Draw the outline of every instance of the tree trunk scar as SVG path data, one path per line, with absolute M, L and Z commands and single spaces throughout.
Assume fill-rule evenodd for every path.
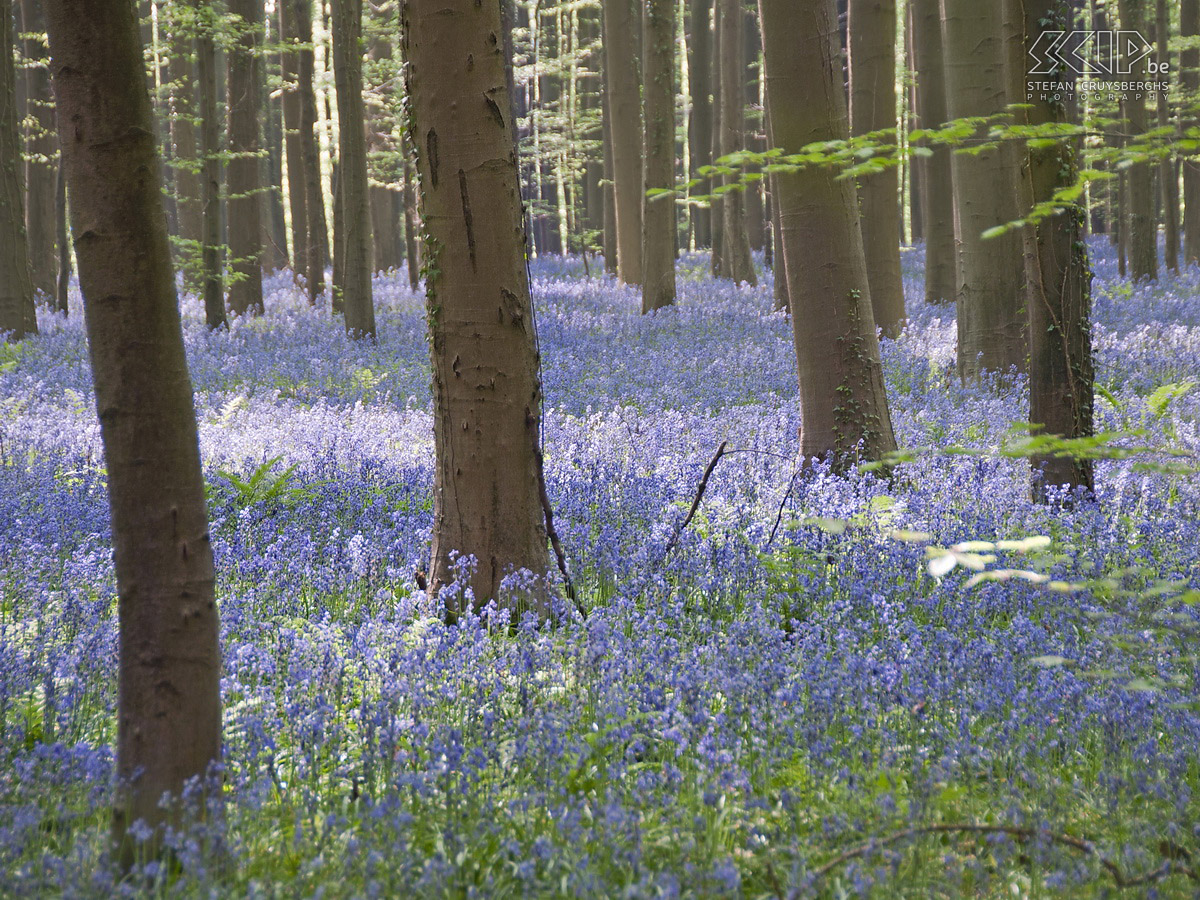
M 438 185 L 438 138 L 435 130 L 431 129 L 427 134 L 426 141 L 430 170 L 431 184 L 435 189 Z
M 508 314 L 513 325 L 519 327 L 524 333 L 525 329 L 520 300 L 511 290 L 501 287 L 501 294 L 504 304 L 504 309 Z
M 473 271 L 477 269 L 476 250 L 476 243 L 474 233 L 474 225 L 465 173 L 461 168 L 458 173 L 463 215 L 470 258 Z
M 505 125 L 503 114 L 499 106 L 489 93 L 485 93 L 484 97 L 490 112 L 497 123 L 502 129 Z

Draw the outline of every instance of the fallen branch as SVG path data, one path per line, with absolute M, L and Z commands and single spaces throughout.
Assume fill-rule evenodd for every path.
M 727 441 L 722 441 L 704 472 L 689 510 L 685 518 L 676 528 L 660 557 L 660 563 L 670 554 L 677 544 L 683 532 L 691 521 L 696 513 L 705 493 L 709 479 L 722 456 L 726 455 Z
M 566 593 L 583 619 L 587 619 L 587 612 L 578 599 L 568 568 L 564 551 L 554 525 L 552 508 L 548 494 L 544 474 L 544 459 L 540 445 L 538 429 L 531 426 L 536 425 L 536 421 L 530 414 L 528 418 L 535 460 L 541 506 L 543 511 L 546 531 L 556 558 L 557 565 L 563 578 Z

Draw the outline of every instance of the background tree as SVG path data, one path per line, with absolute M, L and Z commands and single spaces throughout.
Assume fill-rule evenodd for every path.
M 676 23 L 676 0 L 646 0 L 643 13 L 644 81 L 644 149 L 643 236 L 642 253 L 643 265 L 642 312 L 648 312 L 674 303 L 676 293 L 675 272 L 676 216 L 673 193 L 649 197 L 645 192 L 654 190 L 673 191 L 675 184 L 675 134 L 674 47 Z
M 309 270 L 308 252 L 309 232 L 307 217 L 307 174 L 305 170 L 301 136 L 301 94 L 299 80 L 300 24 L 295 13 L 293 0 L 277 0 L 282 47 L 280 55 L 282 106 L 284 129 L 284 145 L 288 183 L 288 206 L 290 213 L 291 255 L 294 273 L 307 277 Z
M 744 42 L 745 21 L 740 0 L 717 0 L 720 62 L 719 88 L 721 109 L 719 131 L 721 156 L 728 156 L 745 149 L 745 114 L 743 77 L 745 73 Z M 721 274 L 737 282 L 758 284 L 748 237 L 745 207 L 745 187 L 738 172 L 724 176 L 725 192 L 721 199 L 722 230 L 721 235 Z
M 1158 256 L 1157 251 L 1157 219 L 1155 213 L 1154 170 L 1150 161 L 1138 161 L 1129 167 L 1126 174 L 1128 185 L 1128 204 L 1125 219 L 1128 229 L 1130 275 L 1134 280 L 1157 279 Z M 1148 125 L 1145 93 L 1132 90 L 1125 95 L 1124 110 L 1128 133 L 1134 139 L 1147 131 Z M 1122 29 L 1144 33 L 1146 29 L 1146 0 L 1119 0 L 1119 10 Z M 1133 82 L 1146 80 L 1146 59 L 1142 58 L 1131 61 L 1128 79 Z
M 523 233 L 521 200 L 506 79 L 499 0 L 407 0 L 401 10 L 411 131 L 420 173 L 421 211 L 427 237 L 426 290 L 433 373 L 435 445 L 434 524 L 429 586 L 432 593 L 454 581 L 451 551 L 472 555 L 478 564 L 470 583 L 477 604 L 498 596 L 502 579 L 517 567 L 542 575 L 548 563 L 540 465 L 541 391 Z
M 55 95 L 66 170 L 92 369 L 107 475 L 118 597 L 119 637 L 117 775 L 120 780 L 113 818 L 114 836 L 126 865 L 135 858 L 132 824 L 141 819 L 154 831 L 150 841 L 135 852 L 153 857 L 165 822 L 178 820 L 180 796 L 189 780 L 204 777 L 221 755 L 220 661 L 213 567 L 191 385 L 186 363 L 163 205 L 155 133 L 133 6 L 125 0 L 46 0 Z M 164 807 L 164 793 L 177 799 Z
M 631 0 L 607 0 L 602 4 L 605 54 L 605 87 L 613 166 L 615 228 L 618 278 L 625 284 L 642 284 L 641 242 L 642 238 L 642 134 L 639 66 L 632 37 L 640 22 L 633 14 Z
M 1184 227 L 1184 264 L 1200 263 L 1200 158 L 1190 155 L 1184 157 L 1182 162 L 1183 174 L 1185 222 Z M 1180 86 L 1184 95 L 1184 107 L 1181 113 L 1187 126 L 1194 127 L 1200 122 L 1195 105 L 1200 94 L 1200 47 L 1191 44 L 1180 53 Z M 1181 33 L 1184 38 L 1200 39 L 1200 0 L 1181 0 L 1180 11 Z
M 201 173 L 200 195 L 202 218 L 202 246 L 203 298 L 207 325 L 211 329 L 223 328 L 227 324 L 225 306 L 222 252 L 220 128 L 217 99 L 216 10 L 200 0 L 192 0 L 196 16 L 195 48 L 199 106 Z
M 848 19 L 851 133 L 858 135 L 897 128 L 896 86 L 896 5 L 894 0 L 849 0 Z M 895 337 L 899 332 L 906 314 L 900 264 L 901 216 L 899 201 L 899 170 L 890 166 L 860 179 L 858 189 L 863 240 L 875 320 L 885 335 Z
M 800 452 L 805 459 L 833 454 L 841 464 L 858 455 L 874 460 L 895 449 L 867 280 L 854 183 L 824 165 L 777 173 L 784 258 L 799 376 L 801 417 Z M 836 10 L 833 0 L 759 0 L 773 147 L 793 153 L 813 142 L 848 139 L 847 107 L 841 77 Z
M 57 273 L 56 232 L 56 190 L 58 159 L 58 143 L 54 120 L 54 108 L 49 73 L 46 66 L 45 21 L 41 0 L 21 0 L 23 69 L 28 132 L 25 169 L 27 241 L 34 289 L 49 298 L 54 297 Z
M 233 41 L 228 53 L 229 160 L 228 165 L 228 224 L 231 274 L 229 296 L 229 307 L 238 315 L 263 313 L 262 263 L 263 245 L 262 219 L 263 191 L 261 180 L 260 147 L 261 54 L 263 37 L 263 10 L 261 0 L 229 0 Z
M 373 244 L 365 130 L 366 116 L 363 95 L 362 0 L 333 0 L 333 46 L 339 120 L 341 226 L 346 230 L 339 247 L 343 255 L 340 285 L 335 284 L 335 292 L 340 290 L 347 332 L 354 337 L 375 337 L 375 319 L 372 294 Z
M 313 45 L 313 24 L 311 0 L 279 0 L 287 5 L 294 18 L 294 32 L 297 36 L 297 89 L 299 96 L 299 118 L 298 125 L 301 163 L 305 193 L 305 215 L 307 227 L 306 256 L 307 268 L 305 274 L 310 301 L 314 304 L 324 290 L 325 263 L 329 255 L 329 243 L 322 186 L 322 172 L 320 146 L 317 133 L 318 119 L 317 100 L 314 86 L 315 68 L 315 51 Z
M 712 163 L 712 135 L 713 131 L 711 86 L 712 36 L 712 0 L 688 0 L 689 22 L 687 58 L 691 107 L 688 135 L 690 160 L 692 168 L 691 176 L 696 177 L 697 170 Z M 711 244 L 710 208 L 697 206 L 691 209 L 691 223 L 695 245 L 700 248 Z
M 16 75 L 14 63 L 14 33 L 12 0 L 0 0 L 0 332 L 5 333 L 10 340 L 18 340 L 37 331 L 33 288 L 26 237 L 23 190 L 20 165 L 21 147 L 16 105 Z

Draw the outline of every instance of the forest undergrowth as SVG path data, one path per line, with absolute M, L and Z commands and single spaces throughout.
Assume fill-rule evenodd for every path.
M 1200 269 L 1136 287 L 1118 279 L 1109 246 L 1094 242 L 1097 423 L 1110 445 L 1158 449 L 1098 462 L 1096 498 L 1030 503 L 1028 461 L 1018 453 L 1028 394 L 1020 376 L 961 388 L 954 365 L 954 310 L 922 304 L 919 251 L 904 254 L 911 325 L 882 351 L 898 444 L 923 449 L 889 475 L 796 470 L 795 358 L 787 319 L 771 310 L 771 279 L 753 289 L 707 278 L 704 257 L 683 257 L 678 306 L 641 317 L 637 292 L 585 274 L 582 259 L 541 258 L 532 267 L 545 392 L 546 481 L 585 619 L 566 607 L 554 625 L 510 622 L 493 612 L 446 627 L 415 583 L 428 558 L 433 452 L 424 303 L 400 272 L 377 277 L 378 344 L 351 341 L 328 311 L 314 311 L 288 275 L 267 280 L 266 315 L 208 333 L 199 301 L 184 300 L 185 327 L 209 497 L 224 656 L 224 807 L 205 825 L 174 836 L 176 866 L 152 863 L 125 881 L 106 861 L 116 708 L 116 605 L 105 484 L 82 321 L 40 313 L 41 336 L 0 348 L 0 897 L 1008 897 L 1193 896 L 1200 889 L 1199 476 L 1186 470 L 1200 452 Z M 728 442 L 693 519 L 680 531 L 706 465 L 721 442 Z

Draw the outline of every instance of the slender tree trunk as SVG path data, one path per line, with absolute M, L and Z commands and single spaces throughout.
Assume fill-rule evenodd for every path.
M 17 81 L 14 58 L 13 0 L 0 0 L 0 335 L 12 340 L 20 340 L 27 334 L 37 332 L 32 278 L 26 235 L 21 167 L 16 163 L 21 157 L 21 140 L 15 100 Z
M 133 6 L 125 0 L 46 0 L 55 90 L 67 174 L 96 399 L 107 470 L 118 600 L 119 638 L 117 773 L 119 783 L 112 825 L 119 859 L 128 867 L 136 856 L 154 857 L 166 823 L 179 824 L 182 803 L 162 804 L 164 794 L 178 799 L 189 782 L 206 776 L 221 756 L 220 659 L 213 564 L 191 387 L 185 356 L 163 205 L 155 132 Z M 138 819 L 154 830 L 150 842 L 139 844 L 129 832 Z
M 727 156 L 745 149 L 745 122 L 743 77 L 745 72 L 744 49 L 744 17 L 740 0 L 717 0 L 719 12 L 720 52 L 721 156 Z M 722 259 L 726 276 L 738 283 L 758 284 L 748 238 L 745 209 L 745 192 L 740 189 L 733 189 L 722 195 Z M 740 186 L 740 173 L 724 176 L 725 187 Z
M 288 198 L 291 226 L 291 255 L 294 274 L 307 278 L 309 271 L 308 247 L 309 231 L 307 216 L 307 172 L 305 168 L 301 134 L 301 95 L 299 83 L 299 50 L 285 48 L 281 54 L 283 86 L 284 145 L 288 177 Z M 281 36 L 286 48 L 292 48 L 301 41 L 300 27 L 293 0 L 278 0 Z
M 958 369 L 963 380 L 975 379 L 984 371 L 1004 372 L 1011 367 L 1024 370 L 1027 355 L 1022 236 L 1015 230 L 989 240 L 982 237 L 986 230 L 1018 219 L 1016 189 L 1020 179 L 1016 154 L 994 149 L 975 154 L 958 152 L 952 155 L 955 235 L 958 249 L 957 277 Z M 998 115 L 1007 107 L 1006 47 L 1001 6 L 968 0 L 941 0 L 943 49 L 949 118 Z
M 196 266 L 189 261 L 198 253 L 203 240 L 203 214 L 201 196 L 201 180 L 195 124 L 197 95 L 195 67 L 193 62 L 194 50 L 193 29 L 176 15 L 167 17 L 170 40 L 168 69 L 171 81 L 171 97 L 170 140 L 174 155 L 173 168 L 179 236 L 185 243 L 180 256 L 190 263 L 182 266 L 188 291 L 197 290 Z M 163 10 L 179 10 L 180 6 L 166 5 Z
M 743 54 L 745 67 L 743 72 L 744 98 L 743 109 L 749 111 L 745 116 L 744 146 L 751 152 L 765 152 L 766 144 L 760 98 L 761 42 L 756 15 L 743 9 Z M 763 179 L 748 183 L 744 192 L 745 216 L 748 243 L 752 251 L 766 251 L 767 233 Z M 761 174 L 761 166 L 750 165 L 747 169 L 748 174 Z
M 645 196 L 645 192 L 656 190 L 673 191 L 675 186 L 674 45 L 676 22 L 676 0 L 647 0 L 644 7 L 643 38 L 645 69 L 644 108 L 644 164 L 645 168 L 642 255 L 643 261 L 642 312 L 647 313 L 673 303 L 676 295 L 674 259 L 675 253 L 676 207 L 673 193 L 654 197 Z
M 378 98 L 367 105 L 367 156 L 376 171 L 379 183 L 370 185 L 371 222 L 374 245 L 373 266 L 375 272 L 401 268 L 404 255 L 402 235 L 400 224 L 403 213 L 399 194 L 395 187 L 402 180 L 396 162 L 391 111 L 393 89 L 388 83 L 369 92 Z M 370 57 L 376 68 L 392 57 L 392 44 L 378 31 L 370 43 Z
M 261 0 L 228 0 L 229 14 L 238 20 L 233 24 L 236 39 L 228 54 L 229 74 L 228 78 L 229 142 L 228 185 L 229 247 L 232 275 L 229 293 L 230 308 L 238 315 L 263 313 L 262 258 L 263 251 L 261 218 L 262 200 L 259 124 L 262 73 L 260 59 L 263 36 L 263 9 Z
M 848 12 L 851 92 L 850 109 L 851 132 L 856 135 L 896 128 L 896 0 L 850 0 Z M 900 211 L 897 168 L 889 168 L 859 180 L 858 189 L 863 239 L 875 321 L 886 336 L 895 337 L 901 330 L 905 316 L 904 296 L 900 264 Z
M 281 96 L 272 96 L 267 83 L 281 75 L 280 53 L 272 51 L 264 55 L 262 64 L 267 77 L 259 80 L 260 98 L 260 109 L 264 110 L 263 118 L 266 153 L 260 164 L 262 183 L 266 189 L 263 195 L 262 212 L 263 267 L 267 272 L 289 267 L 288 234 L 283 199 L 283 150 L 284 132 Z M 279 44 L 280 39 L 274 16 L 265 16 L 265 32 L 267 45 L 273 47 Z
M 281 0 L 292 3 L 298 39 L 302 46 L 297 55 L 297 79 L 299 98 L 299 134 L 302 180 L 305 191 L 306 222 L 308 227 L 306 257 L 307 265 L 306 278 L 310 301 L 313 305 L 324 291 L 325 263 L 329 255 L 329 243 L 322 186 L 320 148 L 317 134 L 318 116 L 314 86 L 315 62 L 311 0 Z
M 720 10 L 721 0 L 713 0 L 713 33 L 711 67 L 711 74 L 713 97 L 712 122 L 712 145 L 710 155 L 714 164 L 722 155 L 723 115 L 720 88 L 723 82 L 722 73 Z M 711 273 L 714 278 L 728 277 L 727 265 L 724 255 L 724 204 L 723 195 L 715 193 L 715 189 L 722 184 L 721 176 L 715 175 L 709 179 L 709 192 L 712 197 L 710 218 L 711 240 Z
M 617 236 L 615 186 L 610 114 L 607 89 L 603 85 L 601 90 L 602 112 L 603 213 L 604 218 L 602 240 L 605 272 L 610 275 L 617 275 Z
M 1135 280 L 1157 279 L 1157 221 L 1154 213 L 1155 201 L 1152 165 L 1148 162 L 1138 162 L 1127 168 L 1129 206 L 1128 211 L 1130 276 Z M 1128 92 L 1125 104 L 1125 118 L 1127 122 L 1127 132 L 1135 138 L 1148 130 L 1145 94 L 1141 92 Z M 1118 0 L 1122 29 L 1144 33 L 1146 29 L 1146 0 Z M 1146 77 L 1146 64 L 1143 58 L 1132 63 L 1129 81 L 1144 81 Z
M 1184 192 L 1185 227 L 1184 232 L 1184 264 L 1200 264 L 1200 156 L 1186 155 L 1182 161 Z M 1191 47 L 1180 53 L 1180 84 L 1184 97 L 1195 97 L 1200 90 L 1200 47 Z M 1182 37 L 1195 39 L 1200 38 L 1200 0 L 1181 0 L 1180 15 Z M 1200 122 L 1200 116 L 1186 99 L 1181 110 L 1182 125 L 1186 128 L 1196 127 Z
M 1178 273 L 1180 264 L 1179 256 L 1180 234 L 1180 198 L 1175 155 L 1171 154 L 1160 162 L 1159 174 L 1164 223 L 1165 251 L 1165 265 L 1168 270 Z M 1156 8 L 1157 58 L 1162 73 L 1175 70 L 1169 47 L 1170 31 L 1170 19 L 1167 0 L 1157 0 Z M 1160 90 L 1157 94 L 1158 127 L 1166 129 L 1172 126 L 1169 92 Z M 1164 80 L 1170 76 L 1158 75 L 1150 80 Z
M 689 124 L 689 152 L 692 168 L 691 177 L 697 177 L 698 169 L 711 164 L 713 139 L 711 62 L 712 58 L 712 0 L 689 0 L 690 26 L 688 46 L 689 85 L 692 108 Z M 691 219 L 696 247 L 711 246 L 711 211 L 707 208 L 691 207 Z M 703 195 L 709 192 L 701 185 L 699 189 Z
M 780 200 L 778 176 L 773 173 L 768 175 L 770 187 L 773 254 L 774 258 L 773 273 L 774 285 L 773 289 L 774 311 L 789 310 L 789 289 L 787 277 L 780 210 Z M 764 67 L 765 129 L 769 148 L 771 145 L 772 126 L 771 121 L 771 108 L 772 102 L 764 62 Z
M 46 60 L 47 52 L 41 35 L 45 33 L 45 20 L 41 0 L 21 0 L 24 37 L 22 50 L 25 61 L 26 100 L 30 125 L 25 169 L 27 238 L 34 289 L 48 298 L 55 296 L 57 268 L 55 233 L 55 201 L 58 160 L 58 143 L 54 120 L 54 106 Z
M 404 227 L 406 266 L 411 290 L 416 292 L 420 285 L 420 270 L 418 240 L 417 239 L 418 219 L 414 186 L 415 172 L 410 150 L 406 140 L 401 143 L 404 154 L 403 192 Z
M 498 0 L 407 0 L 402 11 L 412 132 L 420 173 L 422 211 L 435 259 L 429 267 L 426 284 L 432 352 L 436 446 L 435 499 L 430 589 L 434 595 L 455 581 L 451 551 L 472 555 L 477 565 L 470 583 L 476 606 L 495 598 L 512 609 L 517 598 L 501 594 L 501 580 L 518 568 L 543 576 L 548 566 L 539 427 L 541 399 L 524 244 L 520 190 L 501 46 L 495 41 L 501 18 Z M 447 601 L 451 616 L 467 605 L 461 592 Z M 545 615 L 544 594 L 536 591 L 528 600 Z
M 345 321 L 347 332 L 353 337 L 374 339 L 376 330 L 372 291 L 373 245 L 365 127 L 366 115 L 363 98 L 362 0 L 333 0 L 333 46 L 339 121 L 339 133 L 342 218 L 345 234 L 341 242 Z
M 922 183 L 924 218 L 925 266 L 925 301 L 930 304 L 942 304 L 955 300 L 957 292 L 951 149 L 943 144 L 931 148 L 931 155 L 924 158 Z M 910 0 L 912 11 L 914 64 L 916 71 L 916 112 L 919 128 L 937 129 L 948 120 L 939 0 Z
M 202 224 L 203 295 L 207 326 L 213 330 L 227 326 L 222 265 L 221 193 L 220 124 L 218 117 L 216 48 L 214 34 L 215 22 L 200 21 L 195 39 L 196 69 L 199 88 Z M 199 15 L 204 16 L 211 10 L 201 4 L 202 0 L 192 0 Z
M 623 284 L 642 284 L 641 238 L 642 234 L 642 131 L 640 95 L 640 76 L 631 36 L 639 25 L 634 15 L 631 0 L 607 0 L 603 6 L 606 89 L 612 147 L 618 278 Z
M 783 234 L 783 250 L 799 373 L 801 418 L 800 451 L 804 459 L 832 454 L 842 466 L 858 456 L 877 460 L 895 448 L 871 306 L 854 184 L 826 167 L 812 166 L 776 176 Z M 760 0 L 767 84 L 771 105 L 771 145 L 790 153 L 816 141 L 847 140 L 848 120 L 838 49 L 836 12 L 833 0 Z
M 1085 209 L 1078 205 L 1023 229 L 1030 327 L 1030 421 L 1049 434 L 1071 439 L 1093 435 L 1093 370 L 1090 327 L 1091 274 L 1082 231 Z M 1065 140 L 1046 147 L 1030 147 L 1025 170 L 1025 205 L 1048 202 L 1057 190 L 1074 184 L 1077 173 L 1077 153 L 1073 141 Z M 1062 457 L 1034 457 L 1033 499 L 1045 501 L 1049 485 L 1093 489 L 1092 462 Z M 1023 23 L 1026 47 L 1045 30 L 1071 31 L 1071 25 L 1062 19 L 1059 0 L 1007 0 Z M 1029 101 L 1029 123 L 1035 126 L 1068 121 L 1064 105 L 1037 97 Z M 1056 79 L 1073 80 L 1070 70 L 1064 66 Z
M 56 175 L 56 222 L 59 269 L 57 274 L 56 297 L 56 310 L 65 316 L 69 315 L 69 288 L 72 269 L 69 237 L 66 177 L 61 158 Z

